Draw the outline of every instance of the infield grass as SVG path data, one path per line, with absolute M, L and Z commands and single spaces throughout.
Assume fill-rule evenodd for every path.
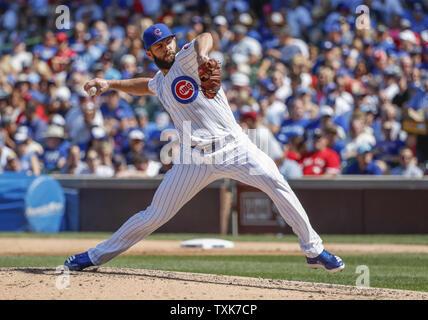
M 373 243 L 386 244 L 401 244 L 428 245 L 428 234 L 401 234 L 397 235 L 391 234 L 382 234 L 346 235 L 332 235 L 320 235 L 325 243 L 344 243 L 367 244 Z M 152 240 L 177 240 L 181 241 L 198 238 L 217 238 L 233 241 L 256 241 L 279 242 L 297 242 L 297 237 L 292 234 L 248 234 L 235 236 L 231 235 L 178 233 L 174 234 L 162 233 L 155 233 L 145 238 Z M 101 232 L 65 232 L 48 234 L 44 233 L 16 232 L 0 232 L 0 238 L 4 237 L 33 238 L 40 238 L 93 239 L 108 239 L 113 233 Z
M 350 255 L 341 255 L 346 265 L 344 272 L 331 275 L 323 270 L 313 270 L 307 267 L 303 255 L 271 256 L 144 256 L 119 256 L 103 266 L 110 267 L 137 268 L 227 275 L 254 277 L 335 284 L 356 286 L 356 281 L 360 274 L 355 273 L 358 265 L 366 265 L 369 269 L 371 287 L 424 291 L 428 291 L 428 254 L 391 254 L 361 255 L 354 254 Z M 0 267 L 55 267 L 62 264 L 67 257 L 63 256 L 0 256 Z

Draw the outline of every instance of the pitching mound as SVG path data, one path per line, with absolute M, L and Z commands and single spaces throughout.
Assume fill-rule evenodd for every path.
M 254 278 L 245 277 L 227 276 L 138 269 L 112 268 L 101 268 L 80 272 L 72 272 L 68 275 L 59 273 L 54 268 L 0 268 L 0 300 L 11 299 L 136 299 L 154 300 L 158 299 L 169 300 L 178 299 L 203 300 L 273 300 L 308 299 L 312 300 L 333 299 L 362 299 L 367 300 L 390 299 L 428 299 L 428 293 L 410 291 L 372 288 L 360 288 L 349 286 Z

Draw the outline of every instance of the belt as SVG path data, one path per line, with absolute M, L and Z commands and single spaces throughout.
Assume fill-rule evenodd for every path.
M 230 134 L 224 137 L 223 137 L 218 141 L 212 142 L 207 144 L 191 146 L 192 149 L 195 150 L 199 151 L 201 153 L 208 154 L 213 153 L 218 149 L 219 149 L 223 148 L 225 144 L 232 141 L 236 139 L 235 135 Z M 223 143 L 216 144 L 216 142 L 218 142 L 220 141 Z
M 210 153 L 214 153 L 216 150 L 216 146 L 215 142 L 214 142 L 200 146 L 198 145 L 192 146 L 190 147 L 194 150 L 200 151 L 198 152 L 206 154 Z

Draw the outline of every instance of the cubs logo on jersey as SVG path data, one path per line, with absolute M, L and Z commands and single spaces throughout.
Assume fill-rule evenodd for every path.
M 193 102 L 196 98 L 198 94 L 199 89 L 197 84 L 195 80 L 188 76 L 180 76 L 175 79 L 172 83 L 171 87 L 172 93 L 175 99 L 179 102 L 183 104 L 187 104 Z

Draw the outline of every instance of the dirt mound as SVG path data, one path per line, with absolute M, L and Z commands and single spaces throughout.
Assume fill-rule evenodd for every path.
M 100 267 L 81 272 L 62 273 L 53 268 L 0 268 L 0 300 L 19 299 L 113 299 L 138 299 L 153 300 L 161 299 L 172 300 L 176 299 L 205 300 L 272 300 L 309 299 L 313 300 L 334 299 L 393 300 L 404 299 L 428 299 L 428 293 L 410 291 L 372 288 L 361 288 L 350 286 L 255 278 L 163 271 L 136 269 Z

